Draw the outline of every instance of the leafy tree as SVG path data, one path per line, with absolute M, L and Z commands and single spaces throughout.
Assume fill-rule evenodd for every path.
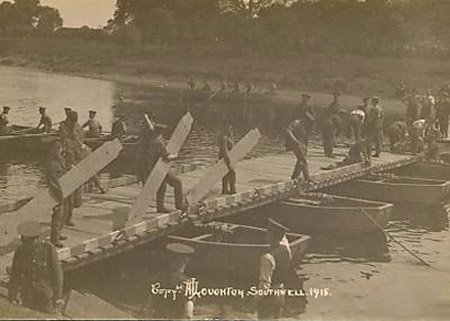
M 36 18 L 36 26 L 35 28 L 38 34 L 42 34 L 46 35 L 51 34 L 57 30 L 57 29 L 62 27 L 63 21 L 60 15 L 58 10 L 54 8 L 46 6 L 41 6 L 38 10 Z

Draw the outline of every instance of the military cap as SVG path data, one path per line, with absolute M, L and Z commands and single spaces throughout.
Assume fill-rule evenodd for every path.
M 71 111 L 73 110 L 69 107 L 65 107 L 64 110 L 66 113 Z
M 17 230 L 18 234 L 24 237 L 37 237 L 42 234 L 42 226 L 36 221 L 28 221 L 21 223 L 17 228 Z
M 89 114 L 95 114 L 98 112 L 94 110 L 89 110 Z
M 333 96 L 341 96 L 340 92 L 335 91 L 334 93 L 333 91 Z
M 362 101 L 366 102 L 364 101 L 369 101 L 370 99 L 370 97 L 364 97 L 363 96 Z
M 68 119 L 74 121 L 78 121 L 78 113 L 75 111 L 72 110 L 68 111 L 67 115 Z
M 302 93 L 301 95 L 302 97 L 311 98 L 312 96 L 310 94 L 306 93 Z
M 45 107 L 41 106 L 39 108 L 40 111 L 44 111 L 47 109 Z
M 268 224 L 267 229 L 272 230 L 274 230 L 282 232 L 289 232 L 289 229 L 285 226 L 283 225 L 271 218 L 268 219 Z
M 4 111 L 12 109 L 8 106 L 3 106 L 3 109 Z
M 166 246 L 166 250 L 167 250 L 173 254 L 182 255 L 190 255 L 194 253 L 195 253 L 195 249 L 192 247 L 188 245 L 180 243 L 171 243 Z
M 373 101 L 379 101 L 380 100 L 378 96 L 372 96 L 371 99 Z

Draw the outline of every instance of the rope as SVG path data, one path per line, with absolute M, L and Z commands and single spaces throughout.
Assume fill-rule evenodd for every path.
M 370 219 L 372 223 L 380 229 L 380 231 L 384 233 L 389 239 L 393 241 L 399 245 L 406 251 L 417 259 L 423 264 L 430 268 L 432 268 L 432 266 L 416 254 L 410 250 L 400 242 L 397 240 L 392 236 L 381 226 L 361 207 L 358 208 L 362 211 L 363 215 L 364 214 Z

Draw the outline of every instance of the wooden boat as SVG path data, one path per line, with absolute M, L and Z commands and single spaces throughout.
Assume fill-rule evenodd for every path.
M 229 103 L 235 104 L 240 103 L 260 103 L 269 102 L 273 99 L 273 95 L 269 93 L 250 93 L 244 92 L 222 91 L 193 90 L 186 90 L 181 96 L 182 101 L 189 103 L 206 103 L 210 102 Z
M 137 136 L 129 136 L 122 140 L 122 150 L 119 155 L 117 159 L 119 161 L 135 161 L 139 146 L 139 142 Z M 98 148 L 106 142 L 111 140 L 111 137 L 109 135 L 105 135 L 99 138 L 86 138 L 84 141 L 85 144 L 93 150 Z
M 330 188 L 328 191 L 342 195 L 365 199 L 370 199 L 385 202 L 394 203 L 413 204 L 430 206 L 439 204 L 449 196 L 450 188 L 450 181 L 407 177 L 403 177 L 392 175 L 374 175 L 340 186 Z
M 220 224 L 197 226 L 181 234 L 166 237 L 167 242 L 177 242 L 189 245 L 196 249 L 195 258 L 191 259 L 191 264 L 196 268 L 207 271 L 230 271 L 239 275 L 258 275 L 260 259 L 263 254 L 268 251 L 269 247 L 265 239 L 266 229 L 249 226 L 234 224 Z M 310 237 L 298 234 L 288 233 L 287 236 L 289 241 L 293 259 L 292 260 L 293 266 L 298 266 L 305 255 Z
M 450 164 L 446 163 L 430 162 L 419 162 L 414 164 L 399 168 L 392 171 L 392 173 L 399 176 L 420 178 L 442 180 L 450 180 Z
M 311 234 L 336 233 L 342 233 L 361 234 L 379 231 L 379 226 L 384 227 L 390 218 L 394 204 L 325 194 L 303 194 L 299 197 L 293 198 L 283 201 L 278 204 L 271 205 L 273 209 L 272 213 L 276 213 L 276 219 L 291 229 L 292 232 Z

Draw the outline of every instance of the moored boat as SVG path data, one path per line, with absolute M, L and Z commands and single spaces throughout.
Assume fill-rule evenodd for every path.
M 450 164 L 442 162 L 443 163 L 433 162 L 419 162 L 407 166 L 396 169 L 392 171 L 395 175 L 409 177 L 442 180 L 450 180 Z
M 396 176 L 387 174 L 389 175 L 373 175 L 350 183 L 332 187 L 326 191 L 352 197 L 375 200 L 385 202 L 393 203 L 425 205 L 425 206 L 438 205 L 448 197 L 450 192 L 450 181 Z
M 302 194 L 301 196 L 283 201 L 277 204 L 271 205 L 274 213 L 277 213 L 275 218 L 288 227 L 294 232 L 310 234 L 341 233 L 361 234 L 375 232 L 379 232 L 380 228 L 385 226 L 391 216 L 393 204 L 381 202 L 331 195 L 313 193 L 315 194 Z
M 195 226 L 179 235 L 171 235 L 166 238 L 168 242 L 177 242 L 189 245 L 196 249 L 195 259 L 194 257 L 190 263 L 201 270 L 216 271 L 225 271 L 243 275 L 249 274 L 258 276 L 260 259 L 263 254 L 268 251 L 269 247 L 265 239 L 266 229 L 249 226 L 234 224 L 221 224 L 202 226 Z M 305 254 L 310 237 L 305 235 L 288 233 L 287 237 L 289 241 L 292 255 L 292 263 L 294 267 L 299 265 Z

